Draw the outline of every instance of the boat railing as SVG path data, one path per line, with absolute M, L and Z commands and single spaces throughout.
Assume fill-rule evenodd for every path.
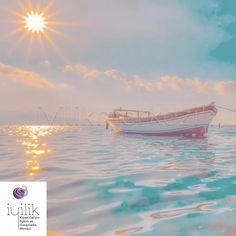
M 120 116 L 129 117 L 130 114 L 135 114 L 135 117 L 139 118 L 144 116 L 142 115 L 145 115 L 147 117 L 149 117 L 153 114 L 149 111 L 137 110 L 128 109 L 124 109 L 120 108 L 118 109 L 114 109 L 113 114 L 116 117 Z
M 162 120 L 162 122 L 166 119 L 185 115 L 186 116 L 186 120 L 188 119 L 189 115 L 195 114 L 195 116 L 197 116 L 199 112 L 209 109 L 209 106 L 215 106 L 214 102 L 210 104 L 205 106 L 197 107 L 189 109 L 184 110 L 179 112 L 173 112 L 167 113 L 162 115 L 162 114 L 155 115 L 149 111 L 142 110 L 124 109 L 123 108 L 115 109 L 112 111 L 114 112 L 109 115 L 110 118 L 117 118 L 130 119 L 134 118 L 139 119 L 148 118 L 152 120 L 153 122 L 154 120 L 157 121 Z M 195 117 L 196 119 L 198 118 L 196 117 Z

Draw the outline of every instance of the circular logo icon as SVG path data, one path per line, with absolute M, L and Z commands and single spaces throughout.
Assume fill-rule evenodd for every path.
M 28 194 L 27 187 L 25 186 L 20 187 L 22 188 L 19 187 L 15 188 L 13 192 L 13 196 L 17 199 L 22 199 L 22 198 L 27 196 Z

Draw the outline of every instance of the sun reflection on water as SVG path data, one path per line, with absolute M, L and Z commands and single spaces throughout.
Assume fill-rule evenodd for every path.
M 25 147 L 25 154 L 27 158 L 26 161 L 26 168 L 29 176 L 33 176 L 38 173 L 42 171 L 41 160 L 43 158 L 49 156 L 52 152 L 52 151 L 48 146 L 48 144 L 44 142 L 44 137 L 52 135 L 59 131 L 63 129 L 63 127 L 59 126 L 16 126 L 15 131 L 16 135 L 20 136 L 21 138 L 16 141 Z
M 219 132 L 218 128 L 212 127 L 207 138 L 198 140 L 160 137 L 148 137 L 116 135 L 105 131 L 103 127 L 15 127 L 3 127 L 4 131 L 0 136 L 2 148 L 1 154 L 2 178 L 39 180 L 44 179 L 49 180 L 48 225 L 49 230 L 47 236 L 85 235 L 112 235 L 120 236 L 140 234 L 160 235 L 174 235 L 186 232 L 190 234 L 231 235 L 236 235 L 235 217 L 236 211 L 235 184 L 236 178 L 235 137 L 228 133 L 228 129 L 223 129 Z M 167 227 L 170 223 L 174 227 Z
M 39 173 L 43 171 L 43 167 L 42 160 L 48 157 L 53 154 L 53 150 L 49 146 L 48 142 L 47 137 L 54 135 L 57 133 L 76 129 L 75 127 L 69 126 L 28 126 L 20 125 L 18 126 L 14 126 L 8 127 L 8 136 L 16 136 L 16 141 L 19 146 L 23 146 L 24 148 L 23 154 L 26 159 L 24 160 L 27 173 L 28 177 L 32 177 Z M 62 234 L 53 232 L 47 232 L 47 236 L 62 236 Z

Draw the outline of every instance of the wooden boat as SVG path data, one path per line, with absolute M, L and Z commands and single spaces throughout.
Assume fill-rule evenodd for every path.
M 212 120 L 217 113 L 217 109 L 215 103 L 211 103 L 211 104 L 181 111 L 177 112 L 173 112 L 162 115 L 151 115 L 151 113 L 147 111 L 131 110 L 121 109 L 115 109 L 108 117 L 106 122 L 107 124 L 107 128 L 110 127 L 116 132 L 120 133 L 137 134 L 151 135 L 170 136 L 181 136 L 202 137 L 208 132 L 208 128 Z

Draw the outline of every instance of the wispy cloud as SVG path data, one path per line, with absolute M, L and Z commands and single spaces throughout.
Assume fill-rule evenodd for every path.
M 37 73 L 30 71 L 25 70 L 17 67 L 14 67 L 10 65 L 0 63 L 0 75 L 4 80 L 11 81 L 15 83 L 30 87 L 42 89 L 51 89 L 61 87 L 65 87 L 65 85 L 61 84 L 56 84 L 50 81 L 46 78 L 42 76 Z
M 103 74 L 103 72 L 91 67 L 85 66 L 87 65 L 78 64 L 74 66 L 74 70 L 78 73 L 82 75 L 84 78 L 89 79 L 97 78 Z
M 189 89 L 193 88 L 195 92 L 200 93 L 207 93 L 210 87 L 210 83 L 209 81 L 205 81 L 201 79 L 196 77 L 188 79 L 184 79 L 177 76 L 164 76 L 159 79 L 168 87 L 174 91 L 178 91 L 184 89 L 184 88 Z
M 103 70 L 84 65 L 78 64 L 76 65 L 66 65 L 64 68 L 64 72 L 75 72 L 81 77 L 85 79 L 95 80 L 108 79 L 122 83 L 127 89 L 131 91 L 140 90 L 147 92 L 162 92 L 171 91 L 173 92 L 192 91 L 199 94 L 206 94 L 210 92 L 214 92 L 218 96 L 230 96 L 235 94 L 236 90 L 236 82 L 232 81 L 222 81 L 216 82 L 202 79 L 197 77 L 184 79 L 177 76 L 163 76 L 159 78 L 155 81 L 149 81 L 145 79 L 139 75 L 134 75 L 129 78 L 121 72 L 115 69 L 109 69 Z
M 216 83 L 214 88 L 217 93 L 217 95 L 222 96 L 229 96 L 236 95 L 236 82 L 234 81 L 223 81 Z

